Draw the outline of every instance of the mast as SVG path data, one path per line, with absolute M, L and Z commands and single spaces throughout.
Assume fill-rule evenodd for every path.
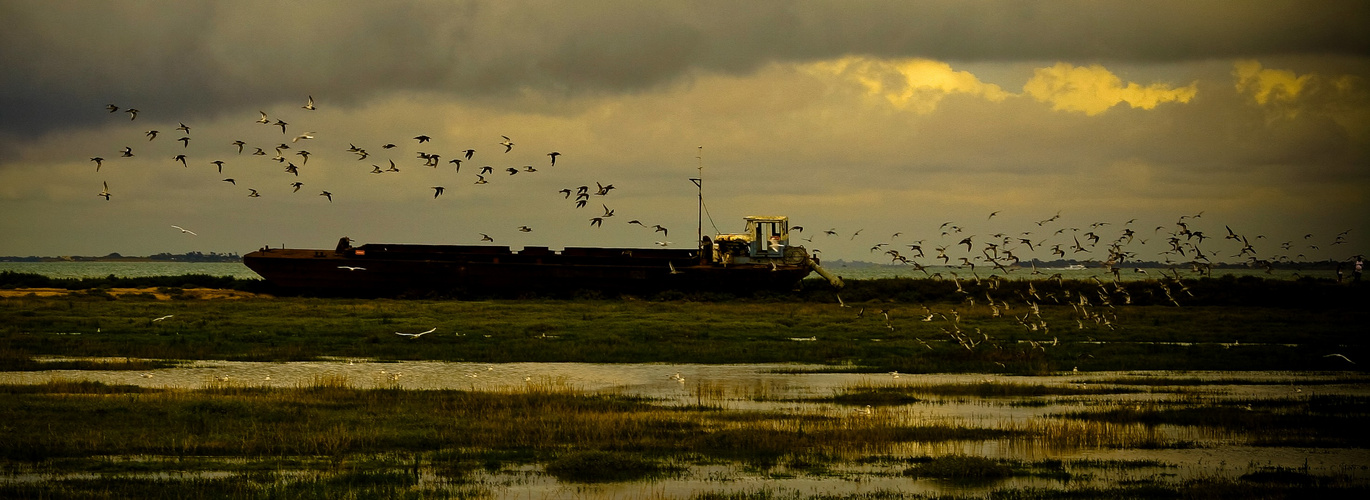
M 697 169 L 699 173 L 697 178 L 693 179 L 698 189 L 698 205 L 697 228 L 697 235 L 696 240 L 697 244 L 702 241 L 702 216 L 703 212 L 702 189 L 702 145 L 697 148 L 699 153 L 697 156 L 698 164 Z
M 702 234 L 703 201 L 702 194 L 702 146 L 698 147 L 699 152 L 697 156 L 698 164 L 697 169 L 699 173 L 698 177 L 689 179 L 698 187 L 698 210 L 697 229 L 696 244 L 699 249 L 699 261 L 701 265 L 706 263 L 711 249 L 704 246 Z

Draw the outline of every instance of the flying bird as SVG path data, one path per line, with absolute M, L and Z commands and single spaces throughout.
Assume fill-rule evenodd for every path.
M 366 268 L 362 267 L 352 266 L 348 266 L 342 265 L 344 266 L 337 266 L 338 268 L 343 269 L 350 271 L 366 270 Z
M 1330 357 L 1339 358 L 1351 364 L 1355 364 L 1356 363 L 1345 356 L 1345 355 L 1337 353 L 1329 354 L 1323 357 Z
M 132 120 L 136 119 L 137 113 L 138 115 L 139 110 L 135 108 L 130 108 L 125 111 L 130 114 L 130 119 Z
M 236 185 L 236 183 L 235 179 L 231 178 L 226 178 L 221 181 L 228 182 L 231 184 Z
M 122 157 L 130 157 L 134 156 L 132 152 L 131 147 L 125 147 L 122 152 L 121 158 Z
M 220 160 L 216 160 L 209 163 L 214 164 L 218 167 L 217 168 L 219 173 L 222 173 L 222 167 L 224 163 L 224 162 Z
M 287 133 L 286 132 L 286 127 L 288 123 L 278 119 L 273 125 L 280 126 L 283 134 Z
M 191 127 L 189 127 L 183 123 L 179 123 L 179 125 L 176 130 L 180 130 L 183 131 L 187 134 L 189 134 L 190 128 Z
M 93 157 L 89 160 L 95 162 L 97 165 L 97 172 L 98 172 L 104 160 L 102 157 Z
M 311 94 L 308 98 L 307 103 L 301 108 L 309 110 L 315 110 L 316 108 Z
M 96 196 L 103 196 L 108 202 L 111 194 L 109 191 L 107 182 L 102 181 L 103 185 L 103 190 Z
M 417 143 L 423 143 L 431 141 L 431 137 L 424 135 L 420 135 L 413 138 L 419 142 Z
M 160 131 L 154 130 L 150 130 L 145 134 L 149 137 L 148 141 L 155 139 L 159 132 Z
M 445 189 L 445 187 L 441 186 L 434 186 L 431 188 L 435 190 L 434 197 L 435 199 L 443 193 Z
M 298 192 L 302 187 L 302 182 L 297 181 L 290 184 L 293 188 L 292 194 L 294 192 Z
M 556 161 L 557 157 L 561 155 L 561 153 L 553 151 L 555 152 L 552 152 L 548 153 L 548 156 L 551 157 L 551 166 L 555 166 Z
M 187 167 L 186 162 L 186 156 L 183 154 L 178 154 L 173 157 L 173 161 L 179 161 L 183 163 L 183 167 Z
M 506 153 L 510 152 L 514 144 L 508 136 L 502 136 L 504 141 L 498 144 L 506 146 Z
M 315 137 L 313 134 L 316 132 L 307 132 L 309 133 L 302 134 L 293 138 L 291 143 L 296 143 L 301 140 L 308 139 L 314 139 Z
M 250 194 L 247 196 L 252 197 L 260 197 L 260 196 L 257 190 L 250 188 L 249 187 Z
M 191 139 L 187 136 L 183 136 L 183 137 L 178 139 L 178 141 L 183 142 L 183 147 L 188 147 L 188 143 Z
M 259 112 L 261 116 L 258 120 L 256 120 L 257 123 L 266 124 L 270 124 L 270 120 L 268 118 L 267 114 L 263 111 L 259 111 Z
M 117 112 L 120 108 L 116 105 L 110 104 L 106 106 L 106 109 L 111 113 Z
M 653 226 L 654 228 L 654 232 L 663 232 L 663 236 L 668 236 L 668 229 L 658 224 Z
M 475 150 L 473 149 L 469 149 L 464 151 L 465 157 L 465 159 L 470 160 L 475 152 Z
M 232 144 L 238 147 L 238 154 L 241 154 L 243 152 L 243 148 L 245 144 L 246 143 L 240 140 L 237 140 L 230 144 Z
M 404 336 L 413 339 L 415 339 L 425 334 L 434 332 L 437 328 L 433 328 L 426 331 L 415 333 L 394 332 L 397 335 Z
M 531 232 L 532 230 L 531 228 L 525 225 L 521 226 L 519 226 L 518 229 L 521 232 Z
M 177 225 L 171 225 L 171 227 L 175 228 L 182 232 L 182 233 L 186 233 L 192 235 L 196 235 L 198 234 L 194 232 Z
M 482 237 L 480 241 L 483 241 L 494 242 L 494 239 L 487 234 L 483 233 L 480 233 Z
M 329 201 L 330 202 L 332 201 L 331 197 L 331 193 L 328 191 L 322 191 L 319 196 L 325 196 Z

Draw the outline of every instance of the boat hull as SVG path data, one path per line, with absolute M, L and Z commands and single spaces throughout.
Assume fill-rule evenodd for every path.
M 384 295 L 419 292 L 516 293 L 561 293 L 589 290 L 624 292 L 647 292 L 669 290 L 701 290 L 727 292 L 752 292 L 765 289 L 791 290 L 813 270 L 806 264 L 720 264 L 701 261 L 696 250 L 660 249 L 570 248 L 558 252 L 535 246 L 514 253 L 504 246 L 372 245 L 334 250 L 292 249 L 264 249 L 244 255 L 243 263 L 277 287 L 334 294 Z

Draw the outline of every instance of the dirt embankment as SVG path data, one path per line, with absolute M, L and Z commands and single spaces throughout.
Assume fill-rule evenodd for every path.
M 197 299 L 201 300 L 222 299 L 232 300 L 265 297 L 264 295 L 235 290 L 204 288 L 189 288 L 177 289 L 172 294 L 157 288 L 112 288 L 98 290 L 118 298 L 130 295 L 149 295 L 159 300 L 171 300 L 174 294 L 175 298 L 184 299 Z M 91 290 L 72 290 L 57 288 L 19 288 L 17 289 L 0 289 L 0 298 L 25 297 L 23 296 L 51 297 L 78 294 L 89 294 Z

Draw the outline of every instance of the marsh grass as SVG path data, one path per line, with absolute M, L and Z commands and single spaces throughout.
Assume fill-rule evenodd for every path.
M 1370 363 L 1353 364 L 1325 357 L 1328 351 L 1370 360 L 1358 326 L 1370 322 L 1370 311 L 1352 304 L 1304 309 L 1290 307 L 1121 305 L 1108 309 L 1112 327 L 1081 319 L 1072 306 L 1045 301 L 1040 304 L 1040 321 L 1050 329 L 1033 331 L 1009 316 L 1027 311 L 1027 305 L 1017 302 L 1010 314 L 994 318 L 991 308 L 957 293 L 947 302 L 935 296 L 913 302 L 872 292 L 863 300 L 855 287 L 845 300 L 890 310 L 889 323 L 873 312 L 858 318 L 851 308 L 836 307 L 832 293 L 705 302 L 686 299 L 667 301 L 606 299 L 460 301 L 286 297 L 233 300 L 156 300 L 128 297 L 111 300 L 89 296 L 0 298 L 0 368 L 25 369 L 41 356 L 268 361 L 314 360 L 322 357 L 493 362 L 534 362 L 803 363 L 850 367 L 849 371 L 1055 373 L 1072 370 L 1170 369 L 1261 370 L 1364 370 Z M 921 321 L 924 306 L 949 317 L 954 308 L 960 320 Z M 947 332 L 957 327 L 980 344 L 964 349 Z M 1019 285 L 1005 281 L 998 290 L 981 290 L 1007 301 Z M 437 332 L 411 342 L 393 334 L 397 331 L 421 331 L 437 327 Z M 1063 291 L 1074 285 L 1039 282 L 1038 289 Z M 1346 287 L 1336 287 L 1338 293 L 1361 293 Z M 948 284 L 888 285 L 942 287 Z M 792 338 L 816 338 L 811 342 L 795 342 Z M 1056 344 L 1035 348 L 1028 342 Z
M 837 388 L 831 396 L 777 399 L 786 401 L 827 402 L 846 405 L 897 406 L 927 401 L 931 397 L 971 400 L 1003 398 L 1040 398 L 1054 396 L 1085 396 L 1127 394 L 1143 392 L 1137 389 L 1100 386 L 1031 384 L 1021 383 L 984 381 L 986 382 L 934 384 L 881 382 L 864 382 Z M 1024 399 L 1010 404 L 1020 406 L 1046 406 L 1051 402 L 1038 399 Z
M 656 461 L 631 453 L 596 450 L 570 452 L 556 457 L 545 464 L 546 472 L 563 482 L 603 482 L 640 480 L 662 475 L 669 471 L 681 469 L 666 466 Z
M 1101 412 L 1096 420 L 1082 415 L 975 426 L 962 421 L 920 422 L 898 411 L 853 412 L 848 410 L 799 415 L 776 411 L 729 411 L 713 408 L 665 406 L 643 398 L 588 393 L 551 381 L 483 391 L 357 389 L 345 376 L 318 377 L 293 389 L 230 383 L 195 390 L 157 389 L 61 380 L 30 386 L 0 386 L 0 421 L 5 422 L 7 439 L 0 440 L 0 465 L 11 471 L 91 472 L 111 480 L 103 491 L 126 492 L 145 487 L 152 497 L 194 496 L 323 498 L 327 492 L 354 491 L 377 497 L 490 495 L 490 491 L 468 480 L 477 470 L 498 471 L 539 463 L 547 474 L 567 482 L 637 481 L 677 473 L 676 460 L 736 462 L 782 474 L 824 475 L 834 464 L 903 450 L 902 443 L 994 442 L 1007 451 L 1022 446 L 1040 450 L 1180 448 L 1196 445 L 1187 434 L 1175 435 L 1173 424 L 1150 422 L 1144 414 L 1166 410 L 1159 406 L 1133 414 Z M 1162 467 L 1166 464 L 1143 461 L 1015 461 L 962 456 L 929 465 L 917 476 L 986 480 L 1007 475 L 1066 480 L 1095 469 Z M 1365 398 L 1322 397 L 1290 402 L 1267 402 L 1264 411 L 1358 416 L 1366 408 Z M 71 478 L 26 485 L 0 484 L 0 496 L 88 496 L 102 482 Z M 1278 488 L 1355 488 L 1358 483 L 1284 481 Z M 1197 427 L 1261 423 L 1257 421 L 1219 418 Z M 1289 423 L 1275 420 L 1255 427 L 1262 433 L 1277 433 Z M 204 471 L 207 475 L 163 475 L 175 471 Z M 81 425 L 69 425 L 71 415 L 79 415 Z M 134 460 L 114 460 L 110 457 L 142 457 Z
M 977 456 L 953 455 L 933 458 L 904 470 L 903 474 L 907 476 L 935 478 L 957 481 L 992 481 L 1009 477 L 1014 473 L 1013 468 L 1001 461 Z
M 1238 435 L 1254 446 L 1357 447 L 1370 446 L 1370 398 L 1355 396 L 1312 396 L 1306 398 L 1273 400 L 1263 399 L 1241 400 L 1200 400 L 1184 405 L 1119 405 L 1107 409 L 1063 413 L 1058 416 L 1064 419 L 1114 425 L 1140 425 L 1150 428 L 1169 425 L 1205 429 L 1216 434 Z

